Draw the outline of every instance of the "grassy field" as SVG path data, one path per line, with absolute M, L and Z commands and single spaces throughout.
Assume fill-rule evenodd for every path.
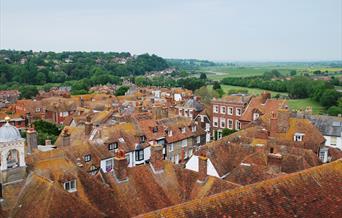
M 306 99 L 289 99 L 288 101 L 288 105 L 290 109 L 297 110 L 303 109 L 304 110 L 307 106 L 311 106 L 314 114 L 324 114 L 325 112 L 325 108 L 318 103 L 308 98 Z M 253 95 L 261 95 L 259 94 L 266 90 L 253 88 L 249 88 L 237 86 L 224 85 L 220 85 L 224 91 L 226 95 L 230 89 L 244 89 L 248 90 L 248 94 Z M 281 92 L 279 92 L 267 91 L 270 92 L 273 97 L 277 94 L 279 94 L 283 96 L 287 96 L 287 93 Z M 210 89 L 213 86 L 209 86 Z
M 308 98 L 306 99 L 292 99 L 288 100 L 288 104 L 289 108 L 295 110 L 304 109 L 308 106 L 311 106 L 314 114 L 324 114 L 325 112 L 325 108 L 319 104 L 319 103 L 312 100 Z
M 289 75 L 290 70 L 296 70 L 298 75 L 305 73 L 311 73 L 316 70 L 326 71 L 331 72 L 335 72 L 342 71 L 342 68 L 315 67 L 295 66 L 260 66 L 256 67 L 250 66 L 243 67 L 221 66 L 217 66 L 213 67 L 205 67 L 201 68 L 198 72 L 205 72 L 210 79 L 215 80 L 220 80 L 226 77 L 243 77 L 258 76 L 263 75 L 264 72 L 270 71 L 273 69 L 277 69 L 283 76 Z

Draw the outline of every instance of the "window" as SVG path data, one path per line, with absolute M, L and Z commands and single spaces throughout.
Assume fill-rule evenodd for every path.
M 146 139 L 147 138 L 143 135 L 141 136 L 140 137 L 140 143 L 144 143 Z
M 272 147 L 271 146 L 269 154 L 270 152 L 271 154 L 274 153 L 274 148 Z
M 213 127 L 218 127 L 218 117 L 213 117 Z
M 113 167 L 113 161 L 111 158 L 110 160 L 106 160 L 105 164 L 106 168 L 106 172 L 108 172 L 112 171 Z
M 192 132 L 196 132 L 196 126 L 194 126 L 196 125 L 192 126 Z
M 192 117 L 193 115 L 193 110 L 189 110 L 189 117 Z
M 259 117 L 259 113 L 253 113 L 253 120 L 257 120 Z
M 324 163 L 327 161 L 325 160 L 326 158 L 325 159 L 326 155 L 326 152 L 324 151 L 320 151 L 319 154 L 319 159 Z
M 228 126 L 226 126 L 230 129 L 233 129 L 233 120 L 229 119 L 227 120 Z
M 139 161 L 144 160 L 144 150 L 136 150 L 135 153 L 135 157 L 136 161 Z
M 64 183 L 64 189 L 69 192 L 75 192 L 76 190 L 76 180 L 70 180 L 72 181 L 68 181 Z
M 200 144 L 200 136 L 197 136 L 196 140 L 198 144 L 199 142 Z
M 182 116 L 183 114 L 182 113 L 182 109 L 179 109 L 179 115 Z
M 115 142 L 108 145 L 108 150 L 112 151 L 113 150 L 118 148 L 118 144 L 119 143 Z
M 225 118 L 221 118 L 220 126 L 221 128 L 225 128 Z
M 172 135 L 172 130 L 169 130 L 168 132 L 168 136 L 171 137 Z
M 226 107 L 225 106 L 221 106 L 221 113 L 224 114 L 226 113 Z
M 191 149 L 189 149 L 189 157 L 191 157 L 193 153 L 193 150 Z
M 241 129 L 241 125 L 240 121 L 236 120 L 236 122 L 235 126 L 236 124 L 235 128 L 236 130 L 240 130 Z
M 178 153 L 175 157 L 175 163 L 178 164 L 179 162 L 179 157 Z
M 180 146 L 185 147 L 187 146 L 187 139 L 183 139 L 185 140 L 182 140 L 181 144 L 183 144 Z
M 299 141 L 297 142 L 302 141 L 303 141 L 304 134 L 300 133 L 295 133 L 294 137 L 294 141 Z
M 158 127 L 153 127 L 153 133 L 154 133 L 158 132 Z
M 233 108 L 232 107 L 228 107 L 228 115 L 233 115 Z
M 182 133 L 185 133 L 186 132 L 186 128 L 184 127 L 182 127 L 181 130 Z
M 87 162 L 91 161 L 91 156 L 92 155 L 88 154 L 84 156 L 84 161 Z
M 214 105 L 213 108 L 214 113 L 219 113 L 219 106 L 218 105 Z
M 42 111 L 41 110 L 40 108 L 36 108 L 36 110 L 34 110 L 38 113 Z
M 236 114 L 237 116 L 241 116 L 241 112 L 242 112 L 241 108 L 236 108 Z
M 330 146 L 331 145 L 332 146 L 336 146 L 337 142 L 336 143 L 337 139 L 337 138 L 333 136 L 331 136 Z
M 169 146 L 169 150 L 171 153 L 174 149 L 174 144 L 172 142 Z

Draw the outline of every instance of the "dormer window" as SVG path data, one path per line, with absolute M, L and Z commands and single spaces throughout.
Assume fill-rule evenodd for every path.
M 140 137 L 140 143 L 144 143 L 146 139 L 147 138 L 143 135 L 141 136 Z
M 91 161 L 91 156 L 92 155 L 88 154 L 84 156 L 84 161 L 87 162 Z
M 260 116 L 259 113 L 255 113 L 257 112 L 253 113 L 253 120 L 257 120 L 259 117 Z
M 41 109 L 40 108 L 36 108 L 35 112 L 36 110 L 36 114 L 37 113 L 41 112 Z
M 168 130 L 168 136 L 171 137 L 172 135 L 172 130 Z
M 181 130 L 182 133 L 185 133 L 186 132 L 186 128 L 184 127 L 182 127 Z
M 304 134 L 302 133 L 295 133 L 294 137 L 294 141 L 300 142 L 298 141 L 303 141 Z
M 154 133 L 158 132 L 158 127 L 153 127 L 152 132 L 153 130 L 153 134 Z
M 68 181 L 63 184 L 65 185 L 63 185 L 65 190 L 69 192 L 73 192 L 77 191 L 76 186 L 76 180 L 70 180 L 72 181 Z
M 118 148 L 118 143 L 117 142 L 113 142 L 115 143 L 108 144 L 108 150 L 110 151 L 114 150 Z
M 193 126 L 192 127 L 192 132 L 196 132 L 196 128 L 197 129 L 195 125 Z

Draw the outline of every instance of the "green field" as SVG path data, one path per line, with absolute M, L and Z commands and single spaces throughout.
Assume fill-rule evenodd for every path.
M 335 68 L 331 67 L 331 68 L 325 66 L 319 67 L 320 66 L 311 67 L 294 65 L 283 66 L 271 65 L 269 66 L 241 66 L 239 67 L 225 66 L 203 67 L 198 70 L 198 72 L 205 72 L 209 79 L 216 80 L 220 80 L 226 77 L 240 77 L 261 76 L 265 72 L 270 71 L 274 69 L 278 70 L 282 75 L 287 76 L 291 70 L 296 70 L 298 75 L 305 73 L 311 73 L 316 70 L 326 71 L 331 72 L 336 72 L 341 71 L 342 73 L 342 68 Z
M 307 106 L 311 106 L 314 114 L 324 114 L 325 112 L 325 108 L 318 103 L 308 98 L 306 99 L 289 99 L 288 101 L 288 105 L 290 109 L 295 110 L 304 110 Z M 224 85 L 220 85 L 224 91 L 226 95 L 230 89 L 244 89 L 248 90 L 248 94 L 253 95 L 259 95 L 264 91 L 270 92 L 272 96 L 276 96 L 274 95 L 279 94 L 282 96 L 287 96 L 287 93 L 270 91 L 259 89 L 253 88 L 249 88 L 237 86 Z M 209 86 L 210 89 L 213 86 Z

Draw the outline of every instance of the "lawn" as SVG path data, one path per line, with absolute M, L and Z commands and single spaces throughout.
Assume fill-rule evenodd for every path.
M 290 99 L 288 100 L 288 104 L 289 108 L 295 110 L 304 109 L 308 106 L 311 106 L 313 111 L 313 114 L 323 114 L 326 112 L 325 108 L 318 103 L 319 102 L 314 101 L 309 98 L 305 99 Z
M 220 80 L 226 77 L 240 77 L 261 76 L 265 72 L 270 71 L 274 69 L 278 70 L 282 75 L 287 76 L 291 70 L 296 70 L 298 75 L 306 73 L 311 73 L 316 70 L 326 71 L 331 72 L 335 72 L 342 71 L 342 68 L 325 67 L 321 67 L 317 66 L 313 67 L 293 65 L 285 65 L 281 66 L 275 65 L 262 65 L 258 66 L 242 66 L 238 67 L 234 66 L 224 66 L 204 67 L 200 68 L 197 72 L 205 72 L 209 79 L 216 80 Z
M 263 92 L 266 91 L 262 89 L 252 88 L 237 86 L 225 85 L 221 85 L 221 87 L 225 93 L 226 95 L 230 89 L 243 89 L 248 90 L 248 94 L 253 95 L 261 95 L 259 94 Z M 272 96 L 276 96 L 274 95 L 278 94 L 287 96 L 287 93 L 281 92 L 269 91 L 265 90 L 268 92 L 270 92 Z

